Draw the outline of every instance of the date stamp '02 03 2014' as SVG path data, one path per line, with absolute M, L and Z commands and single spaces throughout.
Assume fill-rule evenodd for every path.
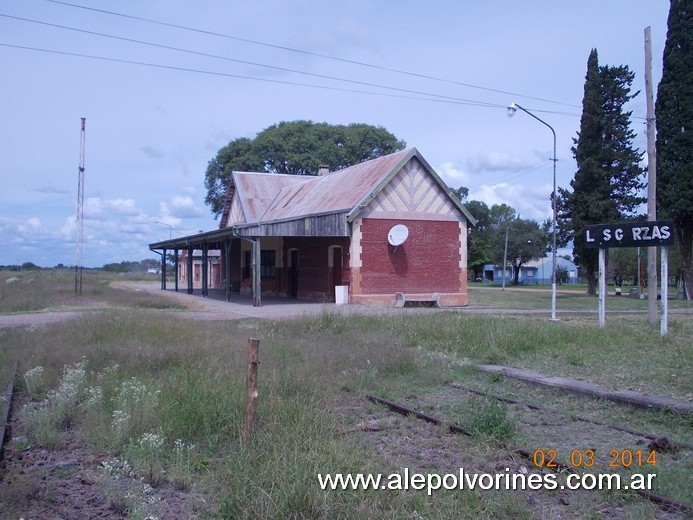
M 648 451 L 624 449 L 620 450 L 614 449 L 610 450 L 608 454 L 608 460 L 606 463 L 600 462 L 597 458 L 596 450 L 590 449 L 579 450 L 575 449 L 570 452 L 569 459 L 564 463 L 558 461 L 562 459 L 554 449 L 538 449 L 533 452 L 532 461 L 535 467 L 554 469 L 564 464 L 569 464 L 575 468 L 593 468 L 598 467 L 621 468 L 631 468 L 635 467 L 640 468 L 649 466 L 656 467 L 657 463 L 657 454 L 655 450 Z

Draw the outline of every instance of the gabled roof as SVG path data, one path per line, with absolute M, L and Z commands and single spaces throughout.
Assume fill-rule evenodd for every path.
M 362 213 L 367 216 L 377 213 L 381 218 L 394 210 L 393 218 L 415 219 L 439 216 L 446 220 L 464 217 L 472 226 L 477 222 L 414 147 L 381 157 L 321 176 L 303 176 L 245 172 L 234 172 L 228 188 L 219 229 L 149 244 L 151 250 L 198 248 L 208 243 L 217 247 L 228 238 L 244 236 L 350 236 L 350 223 Z
M 233 181 L 236 187 L 237 196 L 243 212 L 246 223 L 253 223 L 264 220 L 263 216 L 276 198 L 283 190 L 294 185 L 310 182 L 315 177 L 293 175 L 244 172 L 233 172 Z
M 349 212 L 381 182 L 410 150 L 404 150 L 349 167 L 338 171 L 314 178 L 309 182 L 283 188 L 262 217 L 262 221 L 272 221 L 293 219 L 306 216 L 333 213 L 344 213 Z
M 227 197 L 237 197 L 242 209 L 245 223 L 265 223 L 295 220 L 307 217 L 339 213 L 344 213 L 348 220 L 353 220 L 360 212 L 412 158 L 416 157 L 435 181 L 450 198 L 462 214 L 474 225 L 475 220 L 459 201 L 415 148 L 410 148 L 321 176 L 313 177 L 261 173 L 233 172 L 232 180 L 235 190 L 230 188 Z M 231 202 L 227 200 L 225 205 L 230 207 Z M 222 226 L 228 225 L 223 219 Z

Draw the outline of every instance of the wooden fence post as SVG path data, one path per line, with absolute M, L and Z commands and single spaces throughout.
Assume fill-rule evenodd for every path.
M 249 338 L 248 342 L 249 346 L 248 365 L 246 385 L 247 395 L 245 419 L 243 434 L 243 438 L 247 439 L 253 429 L 255 417 L 258 395 L 257 388 L 258 356 L 260 340 L 256 338 Z

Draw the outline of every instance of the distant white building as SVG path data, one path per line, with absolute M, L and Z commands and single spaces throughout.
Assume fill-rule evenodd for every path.
M 522 265 L 518 278 L 518 283 L 526 285 L 551 285 L 552 281 L 552 256 L 540 259 L 532 260 Z M 507 266 L 504 273 L 502 266 L 488 264 L 484 266 L 483 282 L 502 284 L 504 274 L 505 276 L 506 284 L 512 283 L 514 278 L 514 272 L 512 266 Z M 557 257 L 556 262 L 557 270 L 563 267 L 567 272 L 567 284 L 576 284 L 578 280 L 578 268 L 574 263 L 561 257 Z
M 546 257 L 544 258 L 530 261 L 525 264 L 522 269 L 526 273 L 525 284 L 533 283 L 543 285 L 550 285 L 552 282 L 552 257 Z M 557 271 L 560 267 L 567 271 L 567 284 L 576 284 L 578 280 L 578 268 L 573 262 L 561 257 L 556 257 Z

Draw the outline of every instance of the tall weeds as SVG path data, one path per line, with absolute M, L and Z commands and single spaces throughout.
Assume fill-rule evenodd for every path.
M 594 377 L 613 376 L 627 358 L 631 377 L 656 385 L 670 384 L 664 372 L 684 374 L 690 365 L 690 344 L 680 340 L 692 332 L 691 324 L 672 320 L 672 338 L 662 340 L 629 320 L 603 331 L 580 322 L 549 324 L 541 320 L 464 315 L 454 312 L 427 312 L 361 316 L 353 313 L 328 313 L 287 321 L 195 322 L 145 310 L 118 309 L 94 313 L 76 321 L 35 329 L 6 329 L 0 335 L 2 359 L 19 359 L 23 372 L 23 388 L 33 401 L 24 410 L 30 442 L 56 446 L 66 428 L 77 430 L 86 440 L 111 451 L 114 459 L 103 471 L 103 486 L 130 516 L 148 511 L 146 490 L 138 490 L 136 502 L 124 500 L 127 492 L 114 483 L 114 476 L 132 473 L 156 486 L 165 482 L 215 498 L 219 518 L 416 518 L 413 513 L 427 518 L 527 516 L 516 498 L 504 496 L 491 499 L 466 493 L 449 493 L 430 498 L 406 492 L 324 492 L 317 487 L 317 473 L 357 473 L 388 470 L 393 461 L 375 460 L 372 449 L 362 444 L 359 436 L 342 434 L 343 421 L 331 407 L 349 394 L 411 395 L 444 385 L 455 359 L 509 364 L 558 373 L 575 369 Z M 242 439 L 247 338 L 260 337 L 259 407 L 253 436 Z M 477 428 L 497 443 L 513 435 L 513 422 L 499 409 L 480 410 Z M 679 393 L 687 385 L 684 381 L 668 386 Z

